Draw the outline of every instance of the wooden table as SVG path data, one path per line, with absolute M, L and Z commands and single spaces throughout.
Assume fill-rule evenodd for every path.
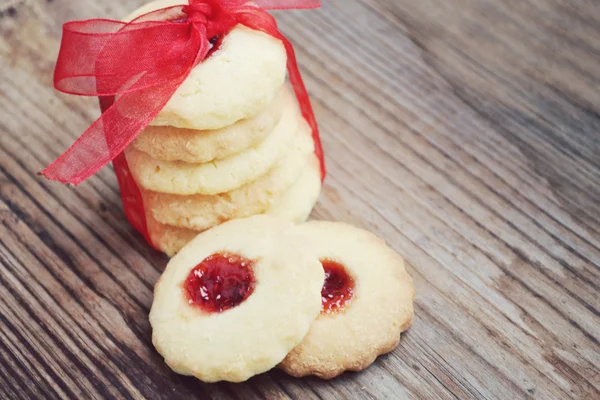
M 120 18 L 143 1 L 85 0 L 0 0 L 0 386 L 1 398 L 163 398 L 314 399 L 363 398 L 600 399 L 600 2 L 589 0 L 326 0 L 323 10 L 277 13 L 282 29 L 294 42 L 320 124 L 330 173 L 313 218 L 347 221 L 380 234 L 409 261 L 417 289 L 415 322 L 397 349 L 361 373 L 348 373 L 333 381 L 291 378 L 276 370 L 239 384 L 206 384 L 172 373 L 151 346 L 148 317 L 153 285 L 168 260 L 149 248 L 125 221 L 113 171 L 108 167 L 74 190 L 34 175 L 67 147 L 98 115 L 96 100 L 59 94 L 52 89 L 52 75 L 63 21 L 94 17 Z

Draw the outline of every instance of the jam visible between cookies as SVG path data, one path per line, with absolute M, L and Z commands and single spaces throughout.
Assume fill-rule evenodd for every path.
M 254 262 L 238 255 L 226 253 L 217 253 L 208 257 L 191 270 L 184 284 L 184 291 L 190 305 L 199 306 L 204 312 L 222 312 L 235 307 L 239 305 L 251 295 L 255 287 L 255 279 L 252 266 Z
M 347 272 L 343 265 L 327 259 L 321 260 L 325 274 L 325 278 L 321 293 L 322 299 L 322 305 L 321 314 L 329 314 L 341 311 L 352 299 L 355 285 L 354 280 Z

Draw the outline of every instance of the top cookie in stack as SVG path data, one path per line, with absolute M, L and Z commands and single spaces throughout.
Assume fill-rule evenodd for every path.
M 267 34 L 238 25 L 225 36 L 212 39 L 213 48 L 209 57 L 194 68 L 157 117 L 125 151 L 131 173 L 141 191 L 148 222 L 148 230 L 154 246 L 172 256 L 199 232 L 230 219 L 265 213 L 300 222 L 308 217 L 320 192 L 321 184 L 319 164 L 315 154 L 310 128 L 302 116 L 294 96 L 285 86 L 286 54 L 283 43 Z M 142 7 L 126 18 L 131 20 L 151 11 L 180 4 L 182 0 L 159 0 Z M 167 17 L 175 20 L 186 16 L 175 11 Z

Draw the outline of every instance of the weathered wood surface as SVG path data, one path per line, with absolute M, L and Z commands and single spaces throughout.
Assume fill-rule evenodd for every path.
M 321 11 L 277 13 L 283 30 L 295 43 L 322 130 L 330 175 L 313 217 L 346 221 L 377 232 L 410 261 L 418 292 L 415 323 L 396 350 L 362 373 L 349 373 L 336 380 L 293 379 L 275 370 L 242 384 L 208 385 L 171 373 L 152 348 L 147 314 L 152 300 L 152 288 L 167 260 L 145 244 L 124 220 L 115 178 L 108 167 L 75 190 L 38 178 L 34 174 L 64 150 L 98 114 L 96 101 L 58 94 L 51 87 L 53 65 L 58 48 L 61 24 L 66 20 L 102 16 L 119 18 L 142 1 L 84 0 L 72 1 L 0 0 L 0 398 L 193 398 L 293 398 L 304 399 L 371 398 L 600 399 L 600 38 L 600 2 L 557 0 L 328 0 Z

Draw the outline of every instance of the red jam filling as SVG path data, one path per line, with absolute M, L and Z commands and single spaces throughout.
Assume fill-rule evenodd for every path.
M 215 313 L 226 311 L 239 305 L 252 294 L 256 283 L 252 266 L 254 262 L 238 255 L 226 253 L 217 253 L 208 257 L 191 270 L 184 284 L 184 291 L 190 305 L 196 306 L 206 312 Z
M 207 58 L 209 57 L 221 47 L 224 37 L 224 35 L 213 36 L 209 41 L 211 47 L 206 57 Z
M 349 304 L 352 299 L 355 285 L 354 280 L 346 271 L 343 265 L 327 259 L 321 260 L 325 274 L 325 278 L 321 293 L 322 299 L 322 305 L 321 314 L 329 314 L 340 311 Z
M 225 35 L 220 34 L 222 35 L 216 35 L 209 39 L 209 42 L 210 48 L 205 58 L 209 58 L 212 54 L 220 48 L 224 37 Z M 170 22 L 179 23 L 187 23 L 188 21 L 188 17 L 187 15 L 183 15 L 177 18 L 171 19 L 170 18 Z

